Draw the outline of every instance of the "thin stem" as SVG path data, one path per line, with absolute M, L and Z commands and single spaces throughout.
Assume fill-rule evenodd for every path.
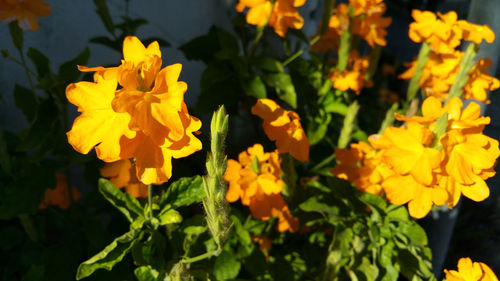
M 181 260 L 182 263 L 192 263 L 209 258 L 213 256 L 216 256 L 220 253 L 221 249 L 220 249 L 205 253 L 195 257 Z
M 311 171 L 314 172 L 318 171 L 325 166 L 331 163 L 335 158 L 335 154 L 333 152 L 332 154 L 324 159 L 319 163 L 312 168 Z
M 152 184 L 149 184 L 148 187 L 148 198 L 149 214 L 149 219 L 151 220 L 153 216 L 152 201 Z
M 304 53 L 305 49 L 300 49 L 283 62 L 283 66 L 285 66 L 290 63 Z M 319 34 L 310 41 L 308 46 L 306 47 L 308 48 L 316 43 L 320 38 Z
M 329 23 L 332 11 L 336 1 L 334 0 L 325 0 L 323 10 L 322 19 L 322 23 L 320 33 L 321 35 L 325 34 L 328 30 L 329 26 Z
M 26 64 L 26 61 L 23 53 L 20 49 L 19 51 L 21 59 L 21 64 L 23 67 L 26 73 L 26 75 L 28 79 L 30 86 L 33 92 L 35 92 L 35 88 L 33 82 L 31 78 L 30 71 Z
M 480 47 L 476 44 L 471 43 L 468 47 L 460 63 L 459 70 L 454 83 L 450 88 L 448 97 L 445 103 L 447 104 L 451 97 L 461 97 L 463 92 L 463 88 L 468 80 L 468 75 L 471 70 L 475 64 L 475 58 L 477 54 L 479 48 Z
M 394 123 L 395 119 L 394 113 L 397 109 L 399 105 L 398 103 L 394 103 L 391 107 L 386 113 L 385 117 L 378 132 L 378 134 L 383 134 L 386 128 L 390 126 Z

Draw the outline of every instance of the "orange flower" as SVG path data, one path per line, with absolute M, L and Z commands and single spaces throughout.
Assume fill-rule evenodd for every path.
M 500 80 L 494 77 L 489 76 L 487 69 L 491 66 L 492 62 L 489 58 L 484 59 L 479 59 L 469 74 L 469 78 L 464 88 L 463 99 L 475 99 L 481 102 L 487 103 L 489 104 L 490 102 L 487 97 L 487 91 L 493 91 L 500 88 Z
M 18 20 L 18 24 L 22 29 L 27 30 L 38 31 L 38 19 L 35 17 L 47 17 L 51 12 L 51 6 L 42 0 L 0 0 L 0 20 L 6 22 L 10 22 L 14 20 Z
M 482 26 L 470 23 L 464 20 L 459 20 L 458 23 L 459 27 L 463 30 L 463 37 L 465 40 L 474 42 L 476 44 L 480 44 L 483 39 L 488 43 L 492 43 L 495 38 L 495 33 L 486 25 Z
M 272 244 L 272 243 L 271 239 L 267 236 L 263 235 L 251 235 L 252 242 L 257 243 L 259 244 L 259 248 L 264 254 L 266 258 L 267 261 L 269 257 L 269 252 L 271 248 Z
M 350 5 L 354 7 L 354 14 L 355 18 L 352 32 L 360 36 L 372 47 L 376 45 L 385 46 L 386 42 L 385 38 L 387 34 L 386 28 L 391 24 L 392 19 L 388 17 L 381 17 L 385 13 L 386 7 L 382 0 L 350 0 Z
M 494 272 L 491 270 L 489 266 L 483 263 L 479 262 L 473 262 L 470 258 L 461 258 L 458 262 L 458 271 L 445 269 L 446 279 L 449 281 L 498 281 L 498 279 Z
M 369 56 L 360 56 L 358 51 L 353 50 L 350 54 L 347 66 L 347 69 L 340 73 L 336 70 L 329 74 L 329 78 L 333 83 L 334 88 L 342 91 L 346 91 L 350 89 L 359 95 L 360 91 L 366 86 L 365 75 L 367 70 L 369 66 Z
M 276 141 L 276 145 L 279 153 L 285 153 L 289 152 L 296 159 L 303 162 L 307 162 L 309 158 L 309 149 L 310 145 L 306 135 L 300 123 L 300 118 L 297 113 L 281 108 L 277 103 L 270 99 L 259 99 L 255 105 L 251 109 L 252 113 L 258 116 L 264 120 L 263 125 L 264 130 L 269 139 Z
M 236 10 L 239 12 L 243 12 L 245 8 L 249 8 L 246 19 L 248 24 L 259 26 L 264 26 L 267 24 L 272 27 L 279 36 L 284 37 L 288 29 L 288 28 L 301 29 L 303 25 L 304 21 L 298 12 L 296 8 L 305 4 L 305 0 L 278 0 L 274 1 L 264 0 L 240 0 L 236 6 Z
M 100 169 L 101 176 L 109 178 L 114 185 L 119 188 L 125 188 L 125 191 L 135 198 L 145 198 L 148 196 L 148 192 L 147 185 L 140 182 L 137 178 L 135 168 L 132 164 L 130 160 L 125 159 L 110 163 L 106 163 L 103 168 Z
M 40 204 L 39 209 L 45 209 L 49 206 L 57 206 L 61 209 L 65 210 L 69 208 L 71 203 L 66 177 L 62 174 L 58 173 L 56 174 L 57 180 L 57 184 L 55 189 L 46 189 L 44 201 Z M 81 197 L 81 193 L 76 187 L 72 187 L 73 200 L 77 200 Z
M 439 20 L 434 13 L 428 11 L 412 10 L 412 16 L 416 22 L 411 23 L 409 29 L 409 35 L 410 39 L 418 43 L 426 41 L 428 43 L 433 51 L 437 53 L 453 53 L 456 47 L 461 44 L 462 34 L 462 30 L 457 23 L 457 16 L 456 12 L 452 11 L 445 14 L 444 15 L 438 12 Z
M 227 168 L 223 178 L 229 183 L 229 188 L 226 194 L 226 200 L 230 202 L 234 202 L 240 199 L 243 205 L 249 206 L 251 212 L 254 218 L 266 220 L 272 217 L 278 217 L 278 231 L 283 232 L 288 231 L 293 232 L 297 231 L 299 227 L 298 220 L 291 215 L 281 193 L 284 183 L 281 179 L 281 172 L 279 155 L 277 152 L 265 153 L 261 144 L 255 144 L 255 145 L 240 153 L 237 161 L 229 159 L 227 163 Z
M 167 181 L 171 176 L 171 158 L 185 157 L 201 149 L 201 142 L 193 135 L 201 126 L 200 120 L 189 115 L 183 97 L 188 85 L 177 80 L 181 70 L 181 64 L 170 65 L 162 69 L 158 42 L 153 42 L 147 48 L 134 36 L 125 37 L 123 50 L 124 58 L 120 66 L 111 68 L 97 67 L 92 68 L 78 67 L 82 71 L 95 71 L 94 82 L 81 82 L 68 85 L 66 92 L 69 101 L 77 106 L 82 115 L 76 119 L 71 130 L 67 133 L 69 142 L 78 152 L 86 154 L 95 146 L 98 158 L 106 162 L 112 162 L 124 159 L 135 158 L 137 178 L 144 184 L 160 184 Z

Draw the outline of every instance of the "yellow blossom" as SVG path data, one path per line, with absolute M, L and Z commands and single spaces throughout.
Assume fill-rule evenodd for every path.
M 130 160 L 125 159 L 110 163 L 106 163 L 103 168 L 100 169 L 101 176 L 109 178 L 114 185 L 119 188 L 125 188 L 125 191 L 135 198 L 145 198 L 148 196 L 148 192 L 147 185 L 140 182 L 137 178 L 135 168 L 132 164 Z
M 498 278 L 488 265 L 481 262 L 473 262 L 470 258 L 461 258 L 458 262 L 458 271 L 454 270 L 449 270 L 445 269 L 446 279 L 448 281 L 498 281 Z
M 161 69 L 161 55 L 157 41 L 152 43 L 146 48 L 136 37 L 125 37 L 123 50 L 124 58 L 120 66 L 111 68 L 97 67 L 92 68 L 80 67 L 80 71 L 95 71 L 94 82 L 81 82 L 68 85 L 66 92 L 69 101 L 78 106 L 78 110 L 83 113 L 75 121 L 71 130 L 67 133 L 69 142 L 78 152 L 87 153 L 95 146 L 98 157 L 107 163 L 125 159 L 135 158 L 137 178 L 144 184 L 160 184 L 167 181 L 171 176 L 171 159 L 185 157 L 201 149 L 201 142 L 193 135 L 201 126 L 201 122 L 195 117 L 189 115 L 183 97 L 187 87 L 186 83 L 177 81 L 181 70 L 181 64 L 171 65 Z

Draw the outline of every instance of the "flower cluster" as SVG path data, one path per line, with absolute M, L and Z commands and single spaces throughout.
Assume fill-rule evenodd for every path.
M 276 142 L 277 149 L 279 153 L 289 153 L 298 160 L 303 162 L 307 162 L 309 158 L 309 150 L 310 144 L 300 122 L 300 118 L 297 113 L 284 109 L 271 99 L 259 99 L 255 105 L 251 109 L 252 113 L 263 119 L 263 127 L 268 138 Z
M 229 188 L 226 194 L 226 200 L 230 202 L 234 202 L 240 199 L 243 205 L 248 206 L 254 218 L 265 220 L 278 217 L 278 231 L 283 232 L 287 231 L 294 232 L 298 230 L 299 226 L 298 219 L 292 216 L 286 203 L 281 193 L 284 183 L 281 177 L 280 159 L 277 151 L 273 152 L 265 153 L 261 144 L 255 144 L 255 145 L 240 153 L 237 161 L 229 159 L 227 163 L 227 168 L 223 178 L 229 183 Z
M 51 6 L 42 0 L 0 0 L 0 20 L 6 22 L 10 22 L 14 20 L 17 20 L 19 26 L 23 29 L 27 30 L 38 31 L 38 21 L 37 17 L 47 17 L 51 12 Z
M 358 50 L 353 50 L 349 56 L 347 67 L 344 71 L 340 72 L 337 70 L 335 70 L 329 74 L 329 78 L 333 83 L 334 88 L 342 91 L 346 91 L 350 89 L 359 95 L 360 91 L 366 86 L 370 86 L 371 82 L 365 80 L 366 73 L 369 67 L 369 56 L 360 56 Z
M 275 33 L 284 38 L 288 29 L 288 28 L 301 29 L 303 25 L 304 21 L 298 12 L 296 8 L 304 5 L 306 0 L 277 0 L 273 1 L 267 0 L 240 0 L 236 6 L 236 10 L 239 12 L 243 12 L 247 8 L 249 9 L 246 16 L 247 23 L 253 25 L 260 26 L 260 27 L 268 25 L 274 28 Z
M 386 7 L 382 0 L 350 0 L 349 5 L 342 3 L 335 8 L 328 24 L 328 30 L 313 47 L 313 50 L 325 53 L 337 47 L 341 35 L 350 29 L 352 33 L 361 37 L 372 47 L 379 46 L 386 46 L 386 38 L 387 33 L 386 29 L 391 23 L 391 18 L 381 16 L 386 12 Z
M 135 198 L 146 198 L 148 195 L 148 190 L 147 186 L 138 180 L 136 175 L 136 171 L 134 166 L 129 159 L 123 159 L 118 161 L 110 163 L 106 163 L 103 168 L 100 169 L 100 173 L 102 177 L 110 178 L 110 182 L 119 188 L 125 188 L 125 191 Z
M 45 196 L 43 202 L 40 204 L 39 209 L 45 209 L 49 206 L 56 206 L 64 210 L 69 209 L 71 202 L 68 185 L 66 178 L 62 173 L 56 173 L 57 183 L 55 189 L 46 189 Z M 74 201 L 78 200 L 81 196 L 81 192 L 77 188 L 73 187 L 71 189 L 71 193 Z
M 446 281 L 498 281 L 498 278 L 488 265 L 481 262 L 474 262 L 469 258 L 461 258 L 458 262 L 458 271 L 454 270 L 444 270 L 446 277 Z
M 193 135 L 201 126 L 201 120 L 189 115 L 183 96 L 187 88 L 186 83 L 178 81 L 182 65 L 176 64 L 161 68 L 162 62 L 158 42 L 153 42 L 146 48 L 136 37 L 130 36 L 124 39 L 122 64 L 117 67 L 106 68 L 98 66 L 93 68 L 79 67 L 84 72 L 94 71 L 94 82 L 80 82 L 68 85 L 66 95 L 69 101 L 77 106 L 81 115 L 74 121 L 72 129 L 67 133 L 69 143 L 79 152 L 86 154 L 95 146 L 98 158 L 106 162 L 113 162 L 124 159 L 134 159 L 137 177 L 143 184 L 160 184 L 169 180 L 172 172 L 171 159 L 185 157 L 201 149 L 201 142 Z
M 485 180 L 495 175 L 494 168 L 500 152 L 497 141 L 482 134 L 484 127 L 490 122 L 490 118 L 481 116 L 479 104 L 472 102 L 464 109 L 460 98 L 452 98 L 445 107 L 436 97 L 428 97 L 422 105 L 422 116 L 407 117 L 396 114 L 398 120 L 407 122 L 407 126 L 402 128 L 392 127 L 387 128 L 383 135 L 374 135 L 369 138 L 371 146 L 365 143 L 351 145 L 351 149 L 339 150 L 335 152 L 340 164 L 333 169 L 333 173 L 354 183 L 359 189 L 376 194 L 384 192 L 388 200 L 395 205 L 408 203 L 409 214 L 416 218 L 424 217 L 431 209 L 433 205 L 442 205 L 446 203 L 451 208 L 456 206 L 461 194 L 475 201 L 482 201 L 490 195 Z
M 443 14 L 438 13 L 439 19 L 433 12 L 415 10 L 411 13 L 416 22 L 410 23 L 409 37 L 415 42 L 425 42 L 429 45 L 431 50 L 426 64 L 423 70 L 421 78 L 419 82 L 421 88 L 427 96 L 435 96 L 441 100 L 445 100 L 451 87 L 454 83 L 456 79 L 464 53 L 456 49 L 460 44 L 462 39 L 479 44 L 483 39 L 489 43 L 494 41 L 495 36 L 491 29 L 486 25 L 482 26 L 472 24 L 464 20 L 457 20 L 457 15 L 454 11 Z M 486 91 L 494 90 L 500 87 L 500 82 L 497 78 L 491 77 L 486 69 L 491 65 L 491 59 L 479 59 L 469 74 L 469 78 L 464 88 L 463 98 L 467 99 L 472 98 L 482 102 L 488 102 Z M 408 64 L 409 68 L 398 77 L 408 80 L 413 77 L 417 64 L 416 60 Z

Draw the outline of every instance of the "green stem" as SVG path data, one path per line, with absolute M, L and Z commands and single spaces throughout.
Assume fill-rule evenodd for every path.
M 148 187 L 148 198 L 149 214 L 149 219 L 151 220 L 153 217 L 152 200 L 152 184 L 149 184 Z
M 471 70 L 475 64 L 475 58 L 479 49 L 479 45 L 471 43 L 468 47 L 460 63 L 459 70 L 456 79 L 454 83 L 450 89 L 448 97 L 445 103 L 447 104 L 450 98 L 455 97 L 461 97 L 463 92 L 463 88 L 468 80 L 468 75 Z
M 351 31 L 353 24 L 352 25 L 353 20 L 353 16 L 354 10 L 352 6 L 349 6 L 349 12 L 348 10 L 349 18 L 349 26 L 347 30 L 343 31 L 343 32 L 340 37 L 340 44 L 338 52 L 338 61 L 336 69 L 340 72 L 339 73 L 343 72 L 347 67 L 350 52 L 351 48 L 352 35 Z
M 26 64 L 26 61 L 23 53 L 19 48 L 19 51 L 21 59 L 21 65 L 22 65 L 24 69 L 28 80 L 31 88 L 33 92 L 35 92 L 35 88 L 33 82 L 31 78 L 30 71 Z
M 410 81 L 407 93 L 407 101 L 409 101 L 413 99 L 417 93 L 420 87 L 420 82 L 423 72 L 423 70 L 426 64 L 429 57 L 430 51 L 430 47 L 425 41 L 422 45 L 418 55 L 417 64 L 413 75 Z
M 325 166 L 331 163 L 335 158 L 335 154 L 333 152 L 332 154 L 324 159 L 319 163 L 312 168 L 311 171 L 312 172 L 316 172 L 318 171 Z
M 354 128 L 355 123 L 357 114 L 360 108 L 360 106 L 357 101 L 354 101 L 348 108 L 346 115 L 344 119 L 343 126 L 341 130 L 338 142 L 338 147 L 341 148 L 346 148 L 350 141 L 352 136 L 352 132 Z
M 325 0 L 323 10 L 322 19 L 322 23 L 320 31 L 320 35 L 324 35 L 328 30 L 329 26 L 329 23 L 332 11 L 336 1 L 334 0 Z
M 305 49 L 301 49 L 299 50 L 288 58 L 288 59 L 283 62 L 283 66 L 285 66 L 290 63 L 304 53 Z M 308 48 L 316 43 L 320 38 L 319 34 L 310 41 L 308 46 L 306 47 Z
M 211 251 L 192 258 L 189 258 L 181 260 L 182 263 L 192 263 L 209 258 L 213 257 L 211 256 L 216 256 L 220 254 L 221 250 L 222 249 L 218 249 L 218 250 Z
M 376 70 L 381 53 L 381 47 L 377 45 L 372 49 L 370 56 L 369 68 L 365 75 L 365 80 L 366 82 L 370 81 L 374 74 Z
M 378 134 L 383 134 L 383 133 L 387 127 L 391 126 L 394 123 L 395 119 L 394 113 L 397 109 L 399 105 L 398 103 L 394 103 L 391 107 L 386 113 L 385 117 L 378 132 Z

